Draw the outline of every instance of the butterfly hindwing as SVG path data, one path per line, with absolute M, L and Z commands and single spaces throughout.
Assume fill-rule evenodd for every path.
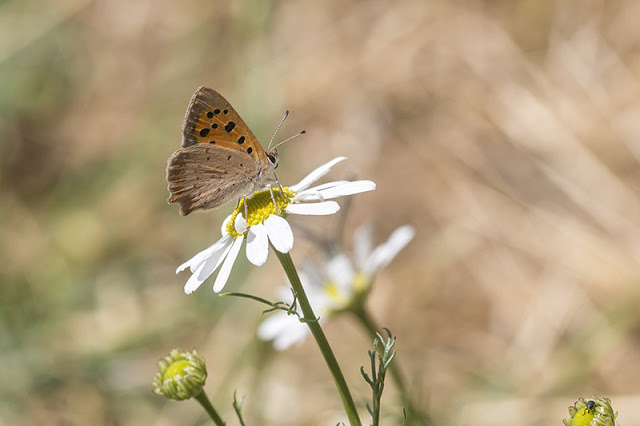
M 208 145 L 198 144 L 177 150 L 168 160 L 167 173 L 168 187 L 170 194 L 168 203 L 180 203 L 180 213 L 185 216 L 195 210 L 216 208 L 231 200 L 236 199 L 253 190 L 255 178 L 258 174 L 257 166 L 254 160 L 244 152 L 215 145 Z M 235 170 L 234 174 L 228 171 Z
M 251 156 L 259 166 L 266 166 L 268 162 L 266 155 L 258 140 L 244 121 L 226 99 L 213 89 L 202 86 L 193 95 L 187 110 L 182 130 L 183 134 L 182 143 L 183 149 L 197 144 L 206 144 L 222 146 L 229 149 L 243 152 Z

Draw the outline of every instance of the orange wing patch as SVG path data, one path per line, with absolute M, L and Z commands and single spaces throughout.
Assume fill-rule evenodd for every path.
M 183 126 L 183 137 L 182 146 L 187 147 L 197 144 L 210 144 L 222 146 L 226 148 L 242 151 L 249 155 L 261 166 L 268 164 L 268 160 L 265 153 L 256 137 L 244 121 L 224 97 L 212 89 L 205 87 L 200 87 L 194 94 L 188 107 Z

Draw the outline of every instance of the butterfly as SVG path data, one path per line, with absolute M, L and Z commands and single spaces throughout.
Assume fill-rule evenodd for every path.
M 240 198 L 264 186 L 271 180 L 270 176 L 277 166 L 279 157 L 276 149 L 266 152 L 247 125 L 225 98 L 213 89 L 202 86 L 196 90 L 188 106 L 182 128 L 182 140 L 181 147 L 169 157 L 167 168 L 167 177 L 169 194 L 168 203 L 179 203 L 181 215 L 187 215 L 194 211 L 217 208 L 233 199 Z

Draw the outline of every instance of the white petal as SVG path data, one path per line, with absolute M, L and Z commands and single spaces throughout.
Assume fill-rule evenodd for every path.
M 319 167 L 310 173 L 298 183 L 289 187 L 295 192 L 303 190 L 309 187 L 312 183 L 316 181 L 328 173 L 332 166 L 346 159 L 346 157 L 338 157 Z
M 366 180 L 359 181 L 349 182 L 348 183 L 319 191 L 324 199 L 328 199 L 360 193 L 375 190 L 377 185 L 374 182 Z M 317 189 L 316 187 L 311 189 Z
M 192 273 L 199 268 L 206 259 L 217 251 L 222 249 L 230 237 L 225 236 L 212 245 L 206 249 L 200 252 L 193 257 L 189 260 L 185 262 L 177 268 L 176 273 L 178 273 L 189 267 Z
M 274 347 L 281 351 L 286 349 L 295 343 L 299 343 L 303 342 L 309 333 L 308 326 L 300 322 L 296 316 L 290 315 L 284 312 L 277 312 L 263 321 L 258 328 L 258 336 L 263 340 L 274 340 Z
M 224 236 L 228 235 L 227 230 L 227 226 L 229 222 L 231 219 L 231 215 L 228 215 L 224 220 L 221 227 L 221 232 L 222 236 Z
M 408 224 L 397 229 L 392 233 L 387 241 L 375 249 L 368 258 L 364 266 L 363 271 L 365 275 L 370 276 L 374 274 L 379 270 L 389 264 L 396 256 L 415 236 L 415 229 Z
M 319 191 L 348 183 L 350 182 L 348 181 L 332 181 L 334 182 L 330 182 L 323 184 L 319 185 L 313 188 L 314 190 Z
M 186 294 L 190 294 L 196 290 L 204 281 L 197 278 L 202 274 L 200 274 L 201 270 L 204 266 L 205 265 L 201 265 L 200 268 L 195 271 L 188 280 L 186 284 L 185 285 L 184 290 Z
M 294 344 L 299 344 L 303 343 L 307 336 L 310 335 L 310 331 L 307 325 L 300 322 L 296 319 L 297 323 L 287 332 L 277 337 L 274 342 L 274 348 L 277 350 L 282 351 L 288 348 Z
M 233 265 L 237 257 L 241 247 L 244 237 L 239 237 L 235 239 L 223 264 L 214 283 L 213 290 L 217 293 L 221 291 L 225 286 L 231 271 Z
M 206 259 L 191 276 L 185 285 L 185 293 L 189 294 L 196 290 L 219 266 L 228 254 L 232 246 L 232 241 L 229 237 L 223 238 L 225 244 L 221 248 Z
M 251 263 L 257 266 L 261 266 L 266 262 L 268 255 L 268 241 L 267 232 L 263 224 L 258 224 L 251 227 L 247 235 L 246 256 Z
M 293 199 L 295 203 L 295 201 L 320 201 L 324 202 L 325 198 L 324 194 L 327 190 L 334 189 L 334 191 L 327 192 L 330 194 L 336 190 L 335 188 L 344 186 L 345 185 L 353 183 L 348 181 L 336 181 L 319 185 L 315 187 L 303 190 L 296 193 Z M 351 195 L 349 194 L 342 194 L 337 196 L 347 195 Z
M 306 201 L 307 202 L 313 201 L 314 202 L 325 202 L 324 198 L 318 190 L 312 189 L 308 189 L 295 194 L 293 198 L 294 203 Z
M 327 202 L 313 203 L 305 203 L 291 204 L 284 209 L 289 213 L 295 214 L 310 215 L 327 215 L 336 213 L 340 208 L 336 202 L 332 201 L 325 201 Z
M 247 222 L 243 216 L 241 215 L 243 214 L 238 214 L 235 219 L 234 225 L 235 229 L 238 234 L 242 234 L 247 231 L 248 226 Z
M 354 234 L 354 241 L 353 245 L 354 251 L 355 263 L 360 270 L 364 267 L 366 260 L 372 251 L 373 239 L 373 226 L 370 224 L 364 224 L 357 228 Z
M 287 253 L 292 249 L 294 240 L 293 234 L 290 226 L 284 218 L 276 215 L 271 215 L 265 220 L 264 224 L 269 238 L 275 249 L 282 253 Z
M 345 296 L 350 297 L 353 292 L 353 288 L 355 273 L 353 266 L 349 258 L 343 253 L 332 258 L 327 265 L 327 272 L 329 277 L 338 287 Z
M 286 312 L 280 311 L 268 317 L 259 324 L 257 331 L 258 337 L 263 340 L 272 340 L 288 328 L 290 327 L 292 322 L 298 322 L 297 317 L 291 317 Z

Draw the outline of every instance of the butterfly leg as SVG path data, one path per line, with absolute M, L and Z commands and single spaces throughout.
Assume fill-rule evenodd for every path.
M 286 200 L 284 196 L 284 192 L 282 186 L 281 186 L 276 174 L 275 175 L 275 171 L 274 174 L 274 179 L 276 183 L 277 183 L 280 190 L 280 194 L 283 202 L 286 202 Z
M 269 189 L 272 201 L 275 207 L 278 212 L 278 213 L 282 213 L 282 212 L 277 203 L 275 197 L 273 190 L 271 186 L 269 186 Z
M 237 210 L 239 206 L 241 201 L 244 201 L 244 214 L 245 220 L 248 216 L 248 209 L 247 204 L 246 197 L 241 197 L 240 199 L 239 197 L 237 204 L 235 208 Z

